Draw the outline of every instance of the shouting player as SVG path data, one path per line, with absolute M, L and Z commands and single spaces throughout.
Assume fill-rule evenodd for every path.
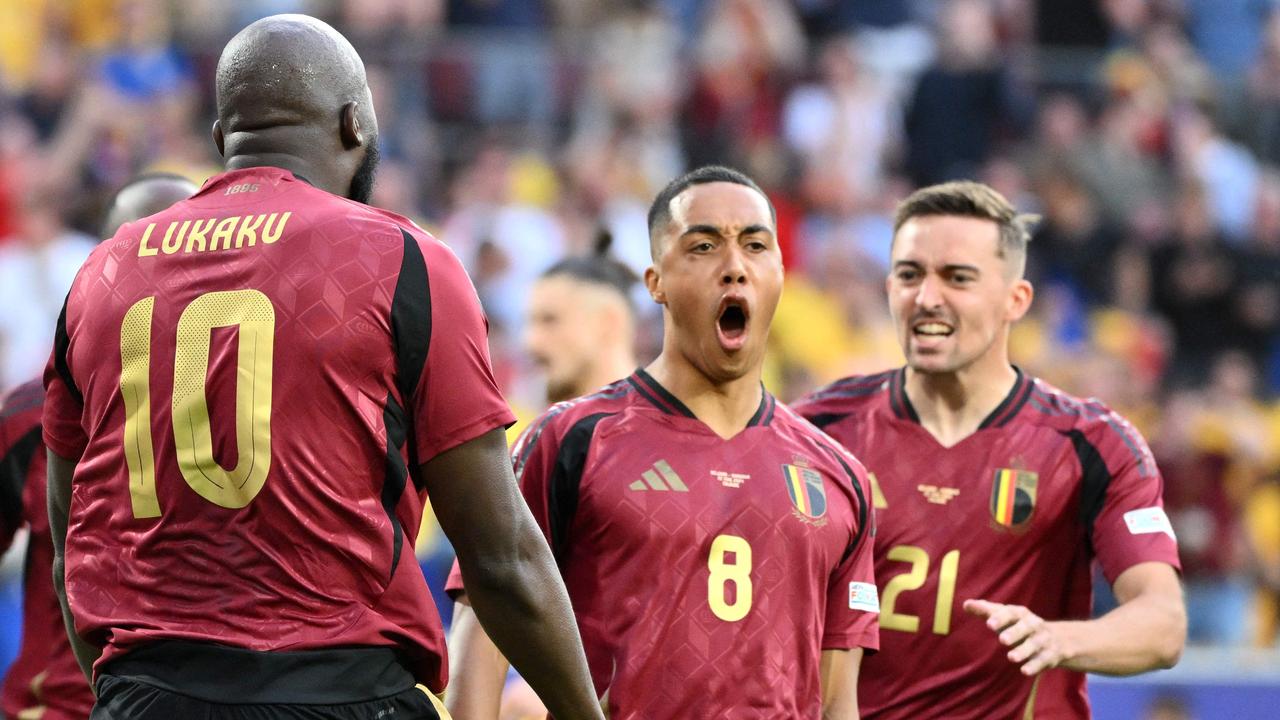
M 897 208 L 887 291 L 907 367 L 839 381 L 796 404 L 796 408 L 866 462 L 882 511 L 877 540 L 876 572 L 881 584 L 881 653 L 865 664 L 861 688 L 864 718 L 1080 718 L 1089 716 L 1084 673 L 1131 674 L 1173 665 L 1181 652 L 1186 632 L 1174 535 L 1161 506 L 1161 477 L 1143 440 L 1130 424 L 1098 401 L 1076 399 L 1009 364 L 1009 327 L 1027 312 L 1034 292 L 1023 277 L 1029 222 L 995 191 L 976 183 L 960 181 L 919 190 Z M 1113 612 L 1091 621 L 1091 564 L 1097 560 L 1121 603 Z
M 344 37 L 320 21 L 301 15 L 258 20 L 231 40 L 218 62 L 214 140 L 228 167 L 189 200 L 119 231 L 90 256 L 68 295 L 45 380 L 44 438 L 49 450 L 49 498 L 55 581 L 80 663 L 96 682 L 95 718 L 448 717 L 436 697 L 446 677 L 442 629 L 412 551 L 427 491 L 458 553 L 477 614 L 558 716 L 600 718 L 562 582 L 510 472 L 503 431 L 512 418 L 494 383 L 486 350 L 485 323 L 473 288 L 454 255 L 406 219 L 367 207 L 376 160 L 377 126 L 361 60 Z
M 514 450 L 516 470 L 526 499 L 552 545 L 570 593 L 596 687 L 612 719 L 856 717 L 856 675 L 863 648 L 876 648 L 875 597 L 871 566 L 869 487 L 858 461 L 766 393 L 760 379 L 769 327 L 781 290 L 783 272 L 771 204 L 752 180 L 734 170 L 707 166 L 673 181 L 655 200 L 648 218 L 654 264 L 645 272 L 647 290 L 664 311 L 664 348 L 654 363 L 592 396 L 554 406 L 525 431 Z M 491 708 L 495 702 L 481 699 L 468 707 Z
M 626 265 L 608 256 L 607 234 L 592 255 L 566 258 L 546 270 L 534 286 L 529 298 L 525 349 L 545 371 L 548 401 L 556 402 L 582 396 L 632 372 L 635 367 L 635 317 L 630 296 L 638 278 Z M 485 633 L 475 630 L 476 618 L 469 607 L 455 563 L 449 586 L 456 599 L 449 649 L 453 662 L 446 704 L 454 716 L 496 718 L 508 713 L 533 714 L 537 699 L 526 697 L 527 688 L 520 684 L 502 700 L 508 664 Z M 466 704 L 481 700 L 492 704 L 480 709 Z
M 72 651 L 52 583 L 52 543 L 46 499 L 46 449 L 41 438 L 41 420 L 44 392 L 38 379 L 15 388 L 0 404 L 0 552 L 11 542 L 15 531 L 24 524 L 29 532 L 23 571 L 23 618 L 21 647 L 5 678 L 0 697 L 0 717 L 51 720 L 83 720 L 88 717 L 95 699 Z M 121 225 L 162 210 L 194 193 L 198 187 L 182 176 L 156 173 L 139 176 L 121 188 L 110 205 L 103 228 L 103 237 L 111 237 Z

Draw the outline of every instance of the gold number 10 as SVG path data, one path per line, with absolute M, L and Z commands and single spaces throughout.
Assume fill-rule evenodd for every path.
M 892 561 L 912 563 L 909 571 L 894 576 L 885 586 L 880 623 L 881 628 L 915 633 L 919 631 L 920 620 L 918 616 L 895 612 L 894 607 L 899 595 L 904 592 L 916 590 L 924 584 L 930 565 L 930 559 L 927 551 L 917 546 L 902 545 L 891 548 L 886 557 Z M 943 556 L 940 564 L 938 590 L 933 621 L 932 632 L 941 635 L 949 635 L 960 554 L 960 550 L 951 550 Z
M 242 508 L 252 501 L 264 485 L 271 463 L 271 437 L 272 373 L 275 315 L 270 300 L 257 290 L 216 291 L 199 296 L 184 309 L 178 321 L 172 399 L 172 424 L 179 468 L 188 485 L 208 501 L 225 508 Z M 121 328 L 121 390 L 126 412 L 124 440 L 134 518 L 149 518 L 161 515 L 157 495 L 150 401 L 151 328 L 155 297 L 147 297 L 134 304 L 126 313 Z M 206 388 L 212 328 L 237 326 L 239 333 L 236 385 L 236 443 L 238 454 L 236 467 L 227 471 L 214 458 Z

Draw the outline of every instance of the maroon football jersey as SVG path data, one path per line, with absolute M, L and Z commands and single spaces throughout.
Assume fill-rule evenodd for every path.
M 1153 560 L 1178 567 L 1177 546 L 1161 505 L 1162 479 L 1143 439 L 1125 420 L 1097 401 L 1082 401 L 1020 371 L 1011 392 L 972 435 L 950 448 L 943 448 L 919 422 L 903 388 L 905 369 L 843 380 L 818 391 L 796 404 L 797 410 L 857 454 L 871 474 L 879 521 L 876 557 L 882 607 L 880 619 L 882 652 L 863 664 L 858 692 L 864 718 L 1081 718 L 1089 716 L 1084 674 L 1055 669 L 1034 678 L 1024 677 L 982 619 L 963 612 L 963 600 L 977 598 L 1025 606 L 1046 620 L 1089 618 L 1091 610 L 1091 561 L 1098 560 L 1109 582 L 1135 564 Z
M 412 550 L 426 499 L 417 466 L 440 453 L 514 420 L 491 376 L 484 320 L 475 291 L 455 255 L 405 218 L 325 193 L 284 170 L 263 167 L 231 171 L 212 178 L 191 198 L 145 220 L 125 225 L 87 259 L 69 294 L 46 375 L 45 441 L 62 457 L 81 458 L 74 475 L 66 556 L 67 591 L 79 633 L 104 649 L 103 662 L 143 642 L 164 638 L 205 641 L 262 651 L 394 645 L 422 684 L 440 691 L 446 675 L 442 629 Z
M 95 700 L 71 650 L 57 597 L 52 588 L 52 546 L 46 502 L 46 450 L 41 438 L 40 423 L 44 392 L 38 380 L 16 387 L 0 404 L 0 554 L 7 549 L 17 528 L 27 526 L 29 533 L 23 568 L 23 617 L 21 646 L 0 690 L 0 715 L 11 718 L 38 717 L 44 720 L 85 720 Z
M 822 649 L 877 648 L 871 551 L 873 522 L 865 471 L 850 454 L 766 393 L 750 425 L 732 439 L 723 440 L 643 370 L 593 395 L 553 406 L 523 433 L 512 454 L 525 498 L 552 545 L 572 601 L 597 693 L 604 696 L 614 720 L 678 718 L 816 718 L 820 716 L 819 661 Z M 461 587 L 456 572 L 450 586 Z

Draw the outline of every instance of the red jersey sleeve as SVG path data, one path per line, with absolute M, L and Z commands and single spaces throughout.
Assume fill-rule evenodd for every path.
M 1175 534 L 1162 505 L 1163 481 L 1149 448 L 1136 429 L 1116 413 L 1108 411 L 1087 432 L 1073 436 L 1083 473 L 1082 490 L 1090 541 L 1108 582 L 1112 583 L 1127 569 L 1137 564 L 1150 561 L 1164 562 L 1180 570 Z
M 82 425 L 84 406 L 81 392 L 70 372 L 71 337 L 69 330 L 77 314 L 74 300 L 79 291 L 76 283 L 68 296 L 57 322 L 54 347 L 43 376 L 46 395 L 42 418 L 44 443 L 56 454 L 67 459 L 78 459 L 83 453 L 88 443 L 88 437 Z
M 487 323 L 474 287 L 458 259 L 447 247 L 433 239 L 416 239 L 416 243 L 406 243 L 406 264 L 425 262 L 427 288 L 417 288 L 410 278 L 420 274 L 408 266 L 395 293 L 425 293 L 429 298 L 429 340 L 420 380 L 412 393 L 410 414 L 414 420 L 417 459 L 420 463 L 494 429 L 511 425 L 516 420 L 502 396 L 493 375 L 487 341 Z M 413 247 L 419 248 L 420 258 L 411 258 Z
M 465 589 L 462 580 L 460 567 L 456 559 L 453 562 L 445 584 L 445 592 L 455 601 L 464 593 Z
M 16 532 L 24 521 L 24 491 L 29 459 L 22 456 L 32 451 L 20 446 L 34 424 L 14 410 L 12 396 L 0 401 L 0 555 L 8 549 Z
M 879 649 L 878 621 L 879 609 L 877 588 L 875 583 L 873 549 L 875 531 L 874 510 L 870 503 L 871 491 L 866 471 L 856 459 L 840 450 L 842 471 L 859 490 L 855 495 L 865 514 L 861 527 L 856 527 L 851 549 L 831 574 L 827 588 L 826 613 L 822 643 L 822 650 L 861 648 L 872 651 Z

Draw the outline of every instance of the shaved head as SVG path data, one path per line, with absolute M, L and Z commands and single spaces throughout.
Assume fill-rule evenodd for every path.
M 192 195 L 198 190 L 198 186 L 183 176 L 165 173 L 143 174 L 124 185 L 114 197 L 105 217 L 101 233 L 102 238 L 111 238 L 122 225 L 155 214 Z
M 377 125 L 363 62 L 348 40 L 326 23 L 305 15 L 287 14 L 262 18 L 240 31 L 223 49 L 216 71 L 216 98 L 218 118 L 213 134 L 229 168 L 269 165 L 282 166 L 321 188 L 367 203 L 377 159 Z

